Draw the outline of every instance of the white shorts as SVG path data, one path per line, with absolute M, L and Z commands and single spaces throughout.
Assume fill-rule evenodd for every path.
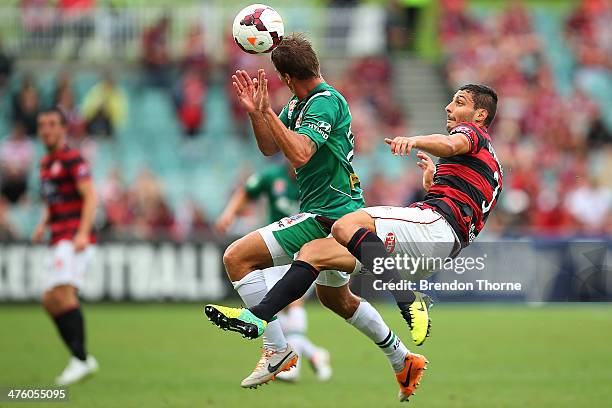
M 400 207 L 379 206 L 361 209 L 375 219 L 376 232 L 378 237 L 382 240 L 390 254 L 405 254 L 412 258 L 443 258 L 452 257 L 460 246 L 459 241 L 454 231 L 447 221 L 438 213 L 430 209 L 424 209 L 416 207 Z M 420 267 L 413 271 L 409 279 L 423 279 L 428 277 L 433 271 L 425 267 Z
M 85 250 L 78 253 L 74 251 L 74 247 L 72 241 L 68 240 L 62 240 L 53 246 L 50 256 L 47 258 L 44 270 L 43 285 L 43 290 L 47 291 L 59 285 L 70 285 L 74 286 L 78 289 L 82 287 L 87 269 L 95 253 L 95 245 L 88 245 Z

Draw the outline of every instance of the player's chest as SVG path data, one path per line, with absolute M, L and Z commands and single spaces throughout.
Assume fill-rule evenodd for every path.
M 40 178 L 42 182 L 61 182 L 65 180 L 69 177 L 68 169 L 66 165 L 63 161 L 59 159 L 51 160 L 42 164 L 40 168 Z
M 64 162 L 60 160 L 53 160 L 42 165 L 40 171 L 40 179 L 41 183 L 40 185 L 41 195 L 47 199 L 53 201 L 53 198 L 59 194 L 63 188 L 64 190 L 67 184 L 73 184 L 73 181 Z

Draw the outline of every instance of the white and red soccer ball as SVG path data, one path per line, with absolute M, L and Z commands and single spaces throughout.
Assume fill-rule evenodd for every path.
M 281 41 L 284 34 L 284 25 L 281 16 L 272 8 L 268 6 L 260 4 L 254 4 L 246 7 L 239 12 L 235 18 L 233 24 L 233 36 L 236 43 L 242 50 L 248 53 L 255 54 L 270 53 Z

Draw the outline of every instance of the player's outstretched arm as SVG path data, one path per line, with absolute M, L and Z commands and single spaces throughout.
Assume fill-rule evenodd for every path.
M 259 98 L 256 102 L 258 107 L 258 110 L 262 112 L 274 139 L 277 145 L 294 168 L 298 168 L 305 165 L 316 152 L 317 148 L 314 142 L 307 136 L 292 131 L 287 128 L 271 108 L 267 88 L 267 81 L 264 70 L 260 70 L 258 78 L 259 86 L 258 91 L 261 91 Z
M 439 157 L 449 157 L 462 154 L 469 152 L 470 146 L 467 136 L 460 133 L 449 135 L 435 134 L 423 136 L 403 137 L 397 137 L 393 139 L 386 138 L 385 143 L 389 144 L 393 155 L 409 155 L 412 149 L 418 149 Z
M 255 100 L 258 89 L 257 83 L 252 80 L 246 71 L 242 70 L 238 70 L 232 77 L 232 84 L 240 103 L 247 112 L 253 129 L 259 150 L 266 156 L 270 156 L 278 152 L 279 148 L 276 144 L 268 126 L 261 112 L 257 110 Z
M 228 228 L 231 226 L 235 219 L 236 215 L 242 211 L 249 201 L 249 198 L 244 187 L 240 187 L 233 193 L 226 207 L 217 221 L 215 225 L 216 230 L 222 234 L 226 233 Z

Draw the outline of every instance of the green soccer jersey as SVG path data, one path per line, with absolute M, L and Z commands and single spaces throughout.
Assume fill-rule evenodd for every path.
M 322 83 L 315 88 L 301 101 L 294 96 L 284 108 L 279 116 L 280 120 L 291 130 L 309 137 L 316 145 L 317 151 L 306 164 L 296 170 L 300 202 L 300 211 L 322 215 L 333 219 L 337 219 L 364 206 L 364 201 L 359 179 L 352 168 L 354 137 L 351 131 L 351 114 L 347 103 L 343 96 L 327 83 Z
M 269 224 L 299 212 L 299 199 L 298 186 L 296 180 L 290 176 L 287 165 L 273 165 L 260 172 L 251 175 L 247 180 L 244 188 L 249 198 L 255 199 L 263 195 L 268 198 L 268 212 Z

